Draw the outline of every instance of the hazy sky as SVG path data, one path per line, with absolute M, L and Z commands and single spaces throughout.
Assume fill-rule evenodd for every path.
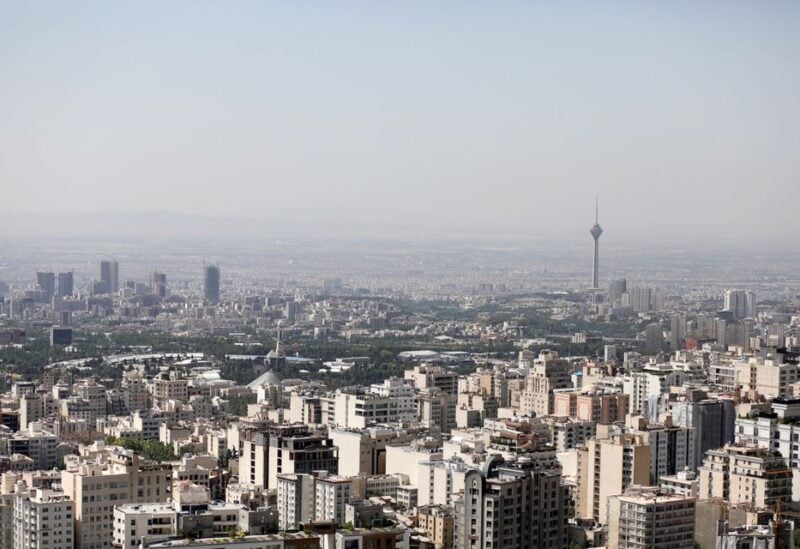
M 472 234 L 515 234 L 538 237 L 588 237 L 596 194 L 600 196 L 604 238 L 656 234 L 750 237 L 795 236 L 800 183 L 800 2 L 378 2 L 156 1 L 48 2 L 0 1 L 0 218 L 12 212 L 44 212 L 56 223 L 60 212 L 171 211 L 201 215 L 264 217 L 299 226 L 309 221 L 384 226 L 463 229 Z

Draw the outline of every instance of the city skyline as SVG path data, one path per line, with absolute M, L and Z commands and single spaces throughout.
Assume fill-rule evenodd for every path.
M 0 182 L 0 549 L 704 549 L 800 546 L 800 255 L 795 248 L 794 205 L 800 203 L 800 2 L 592 2 L 289 2 L 238 0 L 10 1 L 0 4 Z

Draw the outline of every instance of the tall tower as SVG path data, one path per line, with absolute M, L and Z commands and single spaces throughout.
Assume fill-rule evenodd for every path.
M 599 239 L 603 232 L 603 231 L 598 222 L 599 207 L 597 199 L 596 201 L 596 219 L 595 223 L 590 230 L 590 233 L 594 240 L 593 266 L 592 277 L 592 288 L 599 288 Z
M 209 265 L 204 268 L 204 297 L 206 302 L 214 304 L 218 303 L 220 299 L 220 268 L 216 265 Z
M 119 265 L 117 261 L 103 260 L 100 265 L 100 278 L 105 288 L 105 293 L 115 293 L 119 291 Z

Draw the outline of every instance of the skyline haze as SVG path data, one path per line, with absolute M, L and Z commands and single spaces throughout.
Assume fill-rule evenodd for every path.
M 774 240 L 790 229 L 789 220 L 774 215 L 778 204 L 800 201 L 800 112 L 795 101 L 800 89 L 799 35 L 800 5 L 776 2 L 768 11 L 749 3 L 642 5 L 508 5 L 501 11 L 474 4 L 380 6 L 357 2 L 345 8 L 324 5 L 177 3 L 139 3 L 113 7 L 96 1 L 71 5 L 10 2 L 0 20 L 0 130 L 4 201 L 17 216 L 0 223 L 1 237 L 25 231 L 57 232 L 69 215 L 173 213 L 186 218 L 243 219 L 256 230 L 337 233 L 416 234 L 461 234 L 466 237 L 581 238 L 595 197 L 601 196 L 609 239 L 649 238 Z

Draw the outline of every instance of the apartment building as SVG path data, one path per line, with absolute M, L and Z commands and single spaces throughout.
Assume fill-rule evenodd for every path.
M 694 537 L 695 529 L 695 498 L 664 493 L 651 489 L 628 490 L 625 494 L 610 497 L 608 503 L 608 530 L 607 549 L 650 549 L 654 547 L 676 549 L 693 549 L 695 545 Z
M 459 549 L 509 549 L 523 548 L 536 549 L 543 547 L 558 549 L 566 547 L 567 541 L 564 493 L 561 484 L 561 476 L 558 470 L 549 471 L 533 467 L 531 462 L 522 458 L 513 463 L 504 463 L 502 458 L 494 457 L 480 470 L 473 470 L 466 474 L 464 494 L 455 503 L 454 535 L 453 546 Z
M 57 449 L 59 444 L 58 437 L 53 433 L 43 430 L 41 424 L 35 422 L 29 424 L 27 428 L 11 435 L 7 440 L 8 454 L 13 456 L 15 454 L 26 456 L 33 460 L 33 468 L 42 470 L 55 468 L 59 465 Z
M 154 503 L 167 501 L 170 496 L 173 474 L 170 464 L 158 464 L 146 462 L 133 452 L 116 447 L 94 449 L 94 455 L 66 457 L 66 468 L 61 475 L 62 490 L 75 502 L 75 549 L 104 549 L 111 545 L 113 538 L 113 511 L 115 506 L 130 503 Z
M 791 501 L 792 489 L 792 472 L 787 466 L 783 457 L 776 452 L 753 445 L 728 445 L 723 448 L 709 451 L 703 464 L 699 469 L 699 499 L 721 498 L 732 504 L 748 503 L 757 509 L 774 509 L 778 503 L 787 504 Z
M 42 488 L 35 488 L 29 489 L 24 482 L 18 482 L 13 500 L 13 547 L 20 549 L 72 549 L 74 541 L 74 504 L 66 494 Z
M 592 439 L 587 442 L 586 447 L 578 449 L 578 467 L 576 516 L 582 519 L 593 520 L 598 524 L 605 524 L 607 520 L 607 501 L 609 497 L 622 494 L 631 485 L 648 485 L 650 481 L 650 447 L 641 435 L 619 434 L 607 439 Z
M 310 474 L 280 474 L 277 478 L 277 497 L 279 530 L 297 530 L 301 523 L 307 523 L 314 520 L 316 505 L 315 478 Z
M 340 526 L 344 524 L 345 520 L 345 507 L 351 500 L 351 479 L 338 476 L 325 476 L 323 477 L 318 477 L 315 482 L 315 521 L 322 521 L 333 522 Z
M 752 357 L 735 363 L 735 383 L 740 389 L 742 394 L 755 398 L 759 396 L 769 399 L 780 398 L 789 398 L 793 396 L 792 384 L 800 380 L 800 366 L 795 362 L 785 361 L 783 355 L 763 357 Z
M 555 405 L 554 390 L 572 388 L 571 375 L 574 369 L 573 364 L 569 361 L 559 357 L 557 352 L 544 350 L 539 355 L 534 361 L 526 381 L 526 386 L 521 398 L 520 409 L 522 413 L 533 414 L 539 417 L 553 414 Z
M 453 543 L 454 519 L 454 514 L 451 508 L 442 506 L 432 505 L 418 507 L 416 517 L 417 525 L 417 529 L 423 532 L 432 545 L 437 549 L 443 549 L 447 547 L 451 547 Z
M 338 449 L 329 438 L 324 435 L 312 433 L 306 425 L 284 425 L 268 427 L 264 432 L 248 430 L 241 435 L 241 453 L 239 461 L 239 472 L 240 482 L 269 489 L 277 488 L 277 475 L 285 473 L 311 473 L 317 471 L 326 471 L 331 474 L 338 474 Z

